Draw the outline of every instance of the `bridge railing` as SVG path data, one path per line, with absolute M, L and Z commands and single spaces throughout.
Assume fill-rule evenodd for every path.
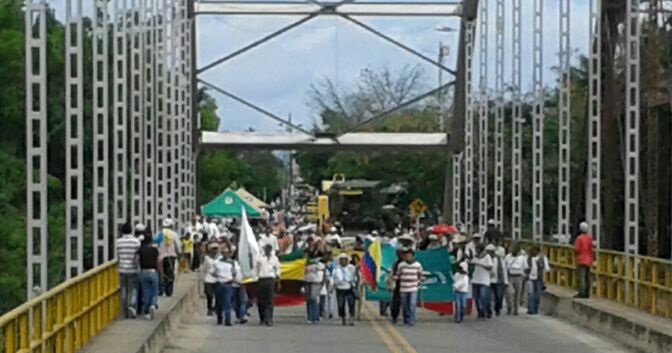
M 617 251 L 597 249 L 595 251 L 596 260 L 592 269 L 593 277 L 592 293 L 593 297 L 602 299 L 637 308 L 654 315 L 666 318 L 670 318 L 672 314 L 672 261 L 663 259 L 636 255 L 632 255 Z M 566 288 L 577 288 L 575 257 L 573 247 L 552 243 L 541 243 L 542 250 L 549 259 L 552 270 L 545 277 L 547 283 Z M 524 240 L 520 242 L 527 246 L 532 245 L 532 241 Z
M 119 282 L 116 261 L 111 261 L 63 283 L 27 302 L 0 317 L 0 352 L 5 353 L 49 352 L 60 353 L 74 352 L 83 346 L 97 333 L 117 317 L 119 310 Z

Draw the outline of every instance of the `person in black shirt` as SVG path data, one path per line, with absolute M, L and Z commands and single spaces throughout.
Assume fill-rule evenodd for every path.
M 497 227 L 494 219 L 488 220 L 487 229 L 484 235 L 485 240 L 486 244 L 500 245 L 503 239 L 503 235 Z
M 146 235 L 138 252 L 136 258 L 140 268 L 140 279 L 143 295 L 143 307 L 141 313 L 145 313 L 145 319 L 152 320 L 158 307 L 158 292 L 159 280 L 161 272 L 161 267 L 159 264 L 159 251 L 152 243 L 152 237 Z

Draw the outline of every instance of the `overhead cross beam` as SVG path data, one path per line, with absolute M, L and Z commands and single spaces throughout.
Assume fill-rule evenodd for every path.
M 307 0 L 307 2 L 287 1 L 256 1 L 196 1 L 194 10 L 196 15 L 302 15 L 306 16 L 233 52 L 210 63 L 197 70 L 197 74 L 203 73 L 312 20 L 320 15 L 337 15 L 413 55 L 455 76 L 457 72 L 432 59 L 351 16 L 461 16 L 462 12 L 461 3 L 453 1 L 445 2 L 359 2 L 355 3 L 351 0 L 346 0 L 339 2 L 321 2 L 314 0 Z M 270 112 L 205 80 L 197 79 L 202 83 L 212 89 L 244 105 L 288 126 L 309 134 L 309 132 Z M 453 81 L 412 99 L 358 124 L 351 129 L 356 129 L 363 125 L 385 117 L 402 108 L 443 90 L 454 83 Z
M 462 12 L 461 2 L 457 1 L 397 2 L 351 2 L 322 2 L 312 1 L 308 2 L 292 1 L 237 1 L 198 1 L 195 5 L 195 11 L 197 15 L 309 15 L 317 13 L 331 15 L 376 16 L 410 16 L 414 17 L 433 16 L 461 16 Z
M 202 79 L 198 79 L 199 82 L 205 86 L 212 89 L 225 96 L 238 102 L 283 124 L 309 135 L 312 135 L 312 133 L 305 129 L 288 121 L 277 115 L 253 103 L 246 100 L 211 83 Z

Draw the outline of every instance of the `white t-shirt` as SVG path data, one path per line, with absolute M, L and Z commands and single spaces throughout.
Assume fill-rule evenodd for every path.
M 464 274 L 458 272 L 458 273 L 454 274 L 453 277 L 453 288 L 455 292 L 466 293 L 470 292 L 469 291 L 469 278 L 468 274 Z
M 491 270 L 491 282 L 494 283 L 500 283 L 508 284 L 508 274 L 506 261 L 503 258 L 495 256 L 493 259 L 493 266 Z M 498 268 L 500 262 L 502 263 L 502 267 L 503 279 L 502 278 L 500 282 Z
M 531 259 L 531 263 L 529 277 L 530 280 L 536 280 L 540 277 L 539 276 L 538 262 L 543 261 L 543 267 L 542 271 L 545 272 L 550 272 L 550 267 L 548 263 L 548 259 L 545 256 L 541 257 L 541 261 L 539 255 L 536 256 Z
M 508 254 L 505 258 L 506 266 L 508 270 L 508 275 L 524 275 L 526 270 L 528 269 L 527 257 L 520 254 L 514 257 L 512 254 Z
M 491 283 L 491 278 L 490 269 L 493 265 L 493 261 L 490 255 L 487 254 L 481 258 L 476 257 L 470 261 L 475 266 L 473 274 L 472 283 L 476 284 L 487 285 L 489 286 Z M 487 269 L 483 267 L 489 267 Z
M 319 262 L 309 263 L 305 265 L 305 271 L 304 280 L 309 283 L 322 283 L 324 280 L 325 265 L 318 261 Z
M 356 271 L 353 265 L 349 264 L 346 267 L 339 265 L 334 269 L 333 274 L 333 280 L 335 288 L 341 290 L 348 290 L 352 288 L 356 285 Z

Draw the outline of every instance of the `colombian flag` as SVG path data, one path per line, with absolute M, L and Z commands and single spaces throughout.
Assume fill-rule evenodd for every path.
M 377 285 L 382 259 L 381 242 L 380 238 L 376 238 L 368 247 L 360 264 L 361 273 L 363 282 L 369 286 L 373 291 L 377 291 Z

